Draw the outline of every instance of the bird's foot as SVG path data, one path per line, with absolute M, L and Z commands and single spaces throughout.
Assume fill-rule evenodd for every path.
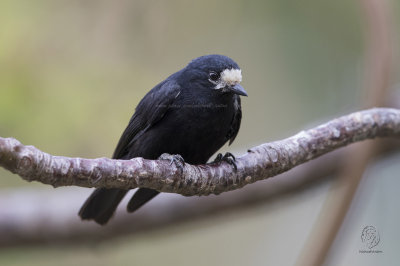
M 164 153 L 157 159 L 162 160 L 168 160 L 170 163 L 170 165 L 175 164 L 175 165 L 182 173 L 185 163 L 184 159 L 181 155 L 177 154 L 172 155 L 167 153 Z
M 223 155 L 220 153 L 216 156 L 215 160 L 212 162 L 213 164 L 222 162 L 222 161 L 226 162 L 231 165 L 232 165 L 235 171 L 237 171 L 236 159 L 234 155 L 232 153 L 228 152 Z

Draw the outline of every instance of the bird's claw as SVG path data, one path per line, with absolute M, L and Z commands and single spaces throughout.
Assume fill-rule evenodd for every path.
M 163 160 L 169 160 L 169 165 L 175 164 L 176 167 L 182 171 L 184 171 L 183 170 L 185 163 L 184 159 L 181 155 L 177 154 L 172 155 L 167 153 L 163 153 L 158 159 Z
M 237 171 L 236 159 L 234 155 L 232 153 L 228 152 L 223 155 L 220 153 L 217 155 L 215 159 L 212 163 L 219 163 L 223 161 L 228 163 L 228 164 L 232 165 L 235 171 Z

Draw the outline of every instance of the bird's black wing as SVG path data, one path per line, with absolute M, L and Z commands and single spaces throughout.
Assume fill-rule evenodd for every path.
M 179 94 L 181 90 L 180 86 L 175 82 L 167 80 L 167 81 L 160 83 L 149 92 L 145 96 L 138 105 L 134 114 L 130 120 L 128 125 L 121 137 L 114 152 L 113 157 L 115 159 L 124 158 L 129 152 L 130 148 L 137 138 L 162 119 Z
M 234 107 L 235 111 L 233 116 L 230 129 L 228 133 L 227 137 L 229 140 L 229 145 L 231 145 L 235 139 L 239 131 L 241 122 L 242 115 L 241 106 L 241 101 L 239 96 L 237 95 L 235 95 L 234 102 Z
M 180 94 L 180 87 L 174 82 L 167 80 L 154 87 L 141 101 L 137 107 L 135 112 L 120 139 L 113 156 L 114 159 L 128 159 L 129 150 L 136 139 L 152 126 L 162 119 L 175 99 Z M 105 224 L 112 216 L 120 202 L 127 192 L 127 190 L 111 188 L 113 189 L 99 188 L 94 191 L 81 208 L 79 214 L 82 219 L 93 220 L 100 224 Z M 128 206 L 128 210 L 132 211 L 138 208 L 151 199 L 156 196 L 159 192 L 154 190 L 142 188 L 135 193 Z

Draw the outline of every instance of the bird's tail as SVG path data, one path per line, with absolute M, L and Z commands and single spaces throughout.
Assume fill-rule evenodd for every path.
M 79 212 L 79 216 L 84 220 L 94 220 L 99 224 L 103 225 L 107 223 L 114 213 L 118 205 L 127 192 L 127 190 L 117 189 L 113 188 L 111 189 L 99 188 L 94 191 L 86 201 L 81 208 Z
M 139 188 L 141 189 L 137 190 L 129 202 L 127 206 L 128 213 L 129 212 L 134 212 L 157 195 L 160 193 L 158 191 L 146 188 Z

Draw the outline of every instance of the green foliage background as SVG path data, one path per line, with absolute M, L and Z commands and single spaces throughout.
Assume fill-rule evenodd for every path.
M 364 96 L 362 87 L 365 45 L 364 38 L 365 24 L 357 1 L 339 0 L 335 1 L 315 0 L 292 1 L 284 0 L 252 1 L 139 1 L 15 0 L 1 0 L 0 5 L 0 136 L 16 138 L 25 144 L 33 145 L 51 154 L 92 158 L 110 156 L 137 103 L 150 88 L 198 56 L 213 53 L 225 54 L 236 60 L 243 69 L 243 84 L 250 96 L 242 101 L 244 116 L 240 134 L 233 146 L 225 149 L 239 153 L 256 144 L 288 136 L 314 123 L 360 108 Z M 207 262 L 203 255 L 214 262 L 242 265 L 249 261 L 264 266 L 265 243 L 256 237 L 264 226 L 260 208 L 190 226 L 174 227 L 167 230 L 101 244 L 97 246 L 29 247 L 0 250 L 0 265 L 112 265 L 142 265 L 159 263 L 200 265 Z M 29 184 L 0 168 L 0 187 L 33 186 L 43 188 L 42 184 Z M 397 26 L 399 21 L 400 3 L 392 0 Z M 239 241 L 233 234 L 238 231 L 246 231 Z M 295 258 L 295 251 L 288 248 L 286 256 Z M 201 254 L 205 245 L 209 245 L 208 254 Z M 254 231 L 245 225 L 252 224 Z

